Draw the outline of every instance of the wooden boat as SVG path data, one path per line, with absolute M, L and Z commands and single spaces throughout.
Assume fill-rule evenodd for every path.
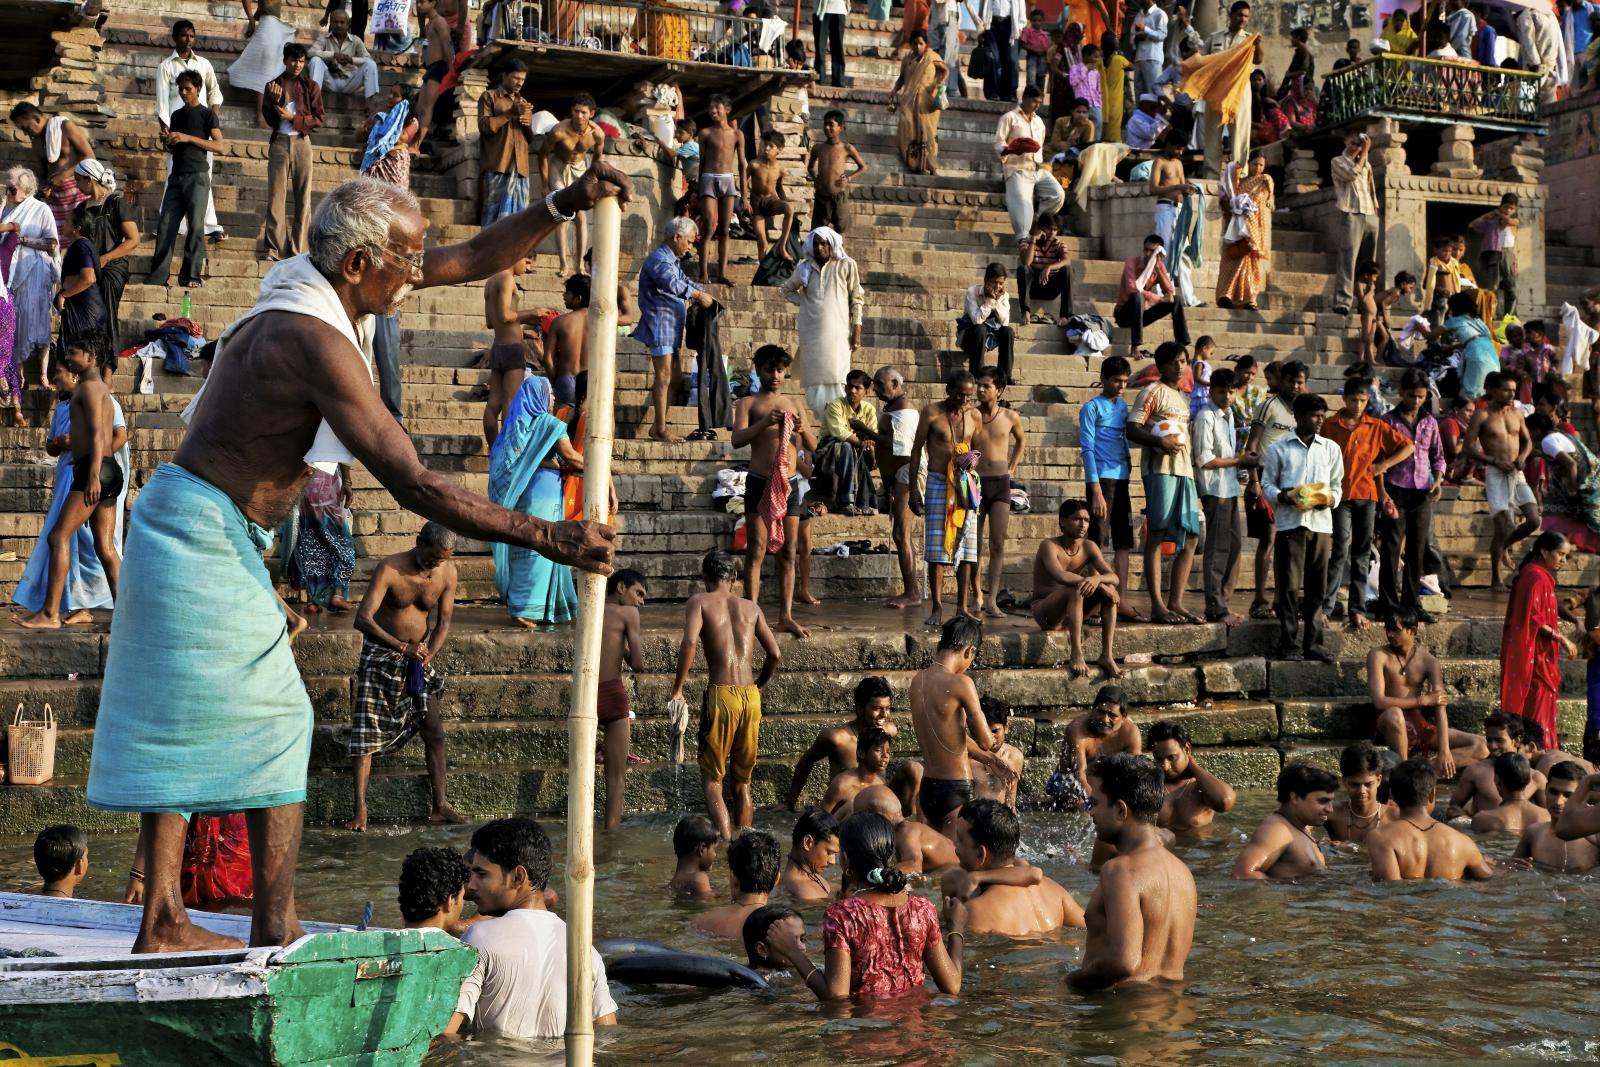
M 128 905 L 0 893 L 0 1067 L 107 1067 L 120 1064 L 190 1066 L 218 1064 L 326 1065 L 416 1065 L 452 1016 L 461 982 L 474 966 L 475 952 L 439 930 L 366 930 L 306 922 L 307 935 L 286 946 L 132 956 L 129 949 L 139 926 L 141 909 Z M 249 916 L 193 912 L 190 917 L 199 927 L 247 940 Z

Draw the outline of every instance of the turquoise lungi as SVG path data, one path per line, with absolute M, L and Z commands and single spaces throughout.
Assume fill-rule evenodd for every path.
M 226 494 L 183 468 L 167 463 L 156 471 L 132 508 L 96 726 L 88 788 L 89 804 L 100 809 L 139 812 L 235 812 L 304 801 L 313 719 L 311 703 L 288 643 L 286 620 L 261 555 L 272 534 L 250 522 Z
M 1202 528 L 1198 497 L 1194 478 L 1158 473 L 1144 474 L 1146 529 L 1146 536 L 1156 540 L 1173 542 L 1179 550 L 1184 547 L 1189 537 L 1199 537 Z

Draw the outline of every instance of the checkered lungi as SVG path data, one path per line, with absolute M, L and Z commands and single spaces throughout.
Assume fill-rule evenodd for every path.
M 978 511 L 974 509 L 968 511 L 955 547 L 954 558 L 946 552 L 945 541 L 946 519 L 948 508 L 948 482 L 946 476 L 930 471 L 927 475 L 924 496 L 924 522 L 925 562 L 940 565 L 967 563 L 978 563 Z
M 364 637 L 356 682 L 351 731 L 346 745 L 350 756 L 389 754 L 401 748 L 423 725 L 428 702 L 437 698 L 444 688 L 445 675 L 430 665 L 423 668 L 423 693 L 416 695 L 407 692 L 407 683 L 412 661 L 398 652 Z

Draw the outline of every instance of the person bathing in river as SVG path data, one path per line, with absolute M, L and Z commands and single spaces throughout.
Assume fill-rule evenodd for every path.
M 1555 765 L 1549 771 L 1545 788 L 1545 807 L 1550 820 L 1531 824 L 1524 827 L 1512 859 L 1530 865 L 1536 865 L 1566 873 L 1584 873 L 1600 865 L 1600 835 L 1590 833 L 1567 841 L 1557 832 L 1558 824 L 1587 774 L 1579 763 L 1569 760 Z
M 1174 832 L 1197 829 L 1211 824 L 1217 813 L 1231 811 L 1236 801 L 1235 789 L 1201 766 L 1194 755 L 1188 730 L 1181 722 L 1163 720 L 1152 725 L 1149 730 L 1150 755 L 1162 769 L 1166 795 L 1158 825 Z
M 1458 767 L 1466 767 L 1489 756 L 1484 738 L 1449 726 L 1446 691 L 1439 661 L 1418 639 L 1416 614 L 1401 608 L 1384 623 L 1386 643 L 1372 648 L 1367 657 L 1368 691 L 1378 715 L 1376 726 L 1377 739 L 1387 744 L 1403 761 L 1414 756 L 1432 761 L 1442 776 L 1453 777 Z
M 1320 873 L 1327 867 L 1320 843 L 1311 834 L 1312 829 L 1326 824 L 1332 812 L 1334 796 L 1340 782 L 1330 771 L 1304 763 L 1289 763 L 1281 770 L 1277 783 L 1278 809 L 1264 820 L 1241 852 L 1233 868 L 1232 877 L 1237 880 L 1267 880 L 1290 881 Z
M 1396 767 L 1389 775 L 1390 796 L 1399 809 L 1398 816 L 1374 828 L 1366 840 L 1374 882 L 1429 879 L 1459 880 L 1465 877 L 1482 880 L 1493 876 L 1494 867 L 1467 835 L 1434 820 L 1436 774 L 1431 765 L 1420 759 L 1411 759 Z
M 1370 742 L 1362 740 L 1351 743 L 1341 752 L 1340 761 L 1341 782 L 1346 795 L 1345 801 L 1334 808 L 1326 823 L 1330 839 L 1334 841 L 1361 843 L 1374 828 L 1383 822 L 1398 817 L 1398 809 L 1391 803 L 1380 803 L 1378 795 L 1384 780 L 1383 760 L 1377 748 Z
M 854 807 L 857 812 L 867 811 L 881 815 L 890 822 L 895 832 L 898 866 L 908 874 L 937 873 L 959 865 L 951 839 L 925 823 L 905 817 L 899 800 L 894 791 L 885 786 L 872 786 L 858 794 Z
M 967 908 L 967 929 L 970 934 L 1030 937 L 1084 924 L 1083 911 L 1067 890 L 1015 855 L 1020 842 L 1021 826 L 1015 811 L 997 800 L 981 799 L 964 804 L 952 822 L 955 846 L 962 867 L 945 873 L 942 883 L 946 900 L 962 900 Z
M 1014 773 L 994 750 L 994 741 L 984 717 L 977 689 L 968 672 L 974 661 L 983 636 L 981 622 L 960 613 L 944 624 L 932 664 L 914 675 L 910 688 L 912 722 L 925 768 L 918 794 L 920 808 L 928 825 L 948 835 L 948 816 L 973 797 L 972 760 L 989 765 L 1001 782 L 1008 784 Z
M 676 861 L 676 869 L 667 886 L 676 899 L 691 899 L 710 900 L 715 894 L 708 874 L 715 865 L 718 849 L 722 840 L 715 825 L 705 815 L 689 814 L 682 816 L 675 827 L 672 840 Z
M 985 696 L 980 699 L 980 705 L 994 740 L 994 752 L 1004 761 L 1013 776 L 1004 781 L 990 772 L 987 766 L 981 764 L 974 768 L 974 796 L 980 799 L 992 799 L 1015 809 L 1019 784 L 1025 761 L 1023 751 L 1005 741 L 1012 714 L 1012 707 L 997 698 Z
M 1118 685 L 1104 685 L 1097 693 L 1091 711 L 1070 721 L 1060 744 L 1058 765 L 1047 786 L 1047 793 L 1067 810 L 1087 810 L 1089 797 L 1089 767 L 1094 758 L 1120 753 L 1139 754 L 1143 749 L 1139 729 L 1126 717 L 1127 699 L 1125 691 Z
M 1036 552 L 1033 571 L 1033 618 L 1042 631 L 1067 630 L 1070 650 L 1069 671 L 1076 677 L 1090 673 L 1081 648 L 1084 616 L 1098 610 L 1102 632 L 1102 654 L 1097 664 L 1109 679 L 1118 677 L 1123 673 L 1114 656 L 1114 642 L 1120 603 L 1117 575 L 1101 554 L 1099 546 L 1086 538 L 1092 521 L 1091 506 L 1083 500 L 1065 500 L 1059 508 L 1060 536 L 1043 541 Z
M 885 731 L 871 727 L 859 735 L 856 748 L 857 766 L 843 771 L 832 780 L 822 803 L 823 808 L 840 820 L 852 813 L 852 801 L 861 790 L 875 785 L 886 784 L 883 777 L 892 758 L 892 739 Z
M 747 829 L 729 845 L 727 854 L 730 874 L 731 903 L 697 916 L 691 926 L 699 932 L 720 940 L 739 941 L 745 920 L 756 908 L 765 906 L 777 883 L 780 863 L 780 850 L 777 840 L 768 832 Z
M 1475 833 L 1506 832 L 1520 834 L 1524 827 L 1548 821 L 1550 816 L 1544 807 L 1531 799 L 1534 794 L 1531 766 L 1525 756 L 1517 752 L 1505 752 L 1495 758 L 1492 765 L 1495 784 L 1500 796 L 1499 804 L 1491 808 L 1480 809 L 1472 818 L 1471 828 Z
M 1483 724 L 1484 738 L 1487 755 L 1485 759 L 1466 768 L 1461 774 L 1447 805 L 1446 818 L 1452 820 L 1496 807 L 1500 803 L 1501 795 L 1494 776 L 1494 762 L 1501 754 L 1518 751 L 1525 721 L 1517 716 L 1510 716 L 1495 712 L 1486 717 Z M 1537 796 L 1544 786 L 1544 776 L 1535 770 L 1532 775 L 1533 795 Z
M 830 902 L 834 899 L 834 890 L 824 873 L 837 862 L 839 847 L 838 838 L 839 822 L 821 807 L 809 807 L 800 813 L 792 834 L 792 847 L 784 862 L 779 879 L 777 892 L 798 903 L 807 904 Z
M 828 778 L 830 782 L 842 772 L 855 766 L 857 741 L 864 730 L 876 728 L 893 737 L 897 736 L 897 729 L 891 721 L 893 690 L 888 679 L 880 675 L 869 675 L 858 681 L 853 694 L 853 717 L 851 721 L 837 726 L 823 728 L 795 764 L 785 802 L 790 811 L 796 810 L 799 800 L 815 766 L 825 759 L 829 767 Z
M 636 570 L 622 569 L 608 577 L 602 632 L 596 719 L 603 730 L 606 792 L 604 827 L 608 830 L 618 829 L 622 819 L 626 774 L 630 758 L 631 724 L 634 717 L 627 688 L 622 679 L 622 669 L 625 659 L 637 679 L 644 669 L 639 608 L 645 603 L 648 593 L 645 577 Z
M 398 903 L 406 929 L 432 928 L 440 929 L 459 937 L 469 923 L 463 923 L 462 916 L 471 871 L 459 854 L 449 847 L 417 848 L 404 859 L 398 882 Z

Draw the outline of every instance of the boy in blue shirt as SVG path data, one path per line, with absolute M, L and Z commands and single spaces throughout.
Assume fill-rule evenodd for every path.
M 1123 397 L 1132 370 L 1126 358 L 1112 355 L 1101 362 L 1101 393 L 1081 406 L 1079 418 L 1079 438 L 1085 471 L 1086 491 L 1092 518 L 1088 537 L 1104 551 L 1112 551 L 1119 589 L 1127 589 L 1130 554 L 1134 544 L 1129 487 L 1131 460 L 1126 438 L 1127 405 Z M 1144 621 L 1125 596 L 1118 608 L 1121 619 Z

